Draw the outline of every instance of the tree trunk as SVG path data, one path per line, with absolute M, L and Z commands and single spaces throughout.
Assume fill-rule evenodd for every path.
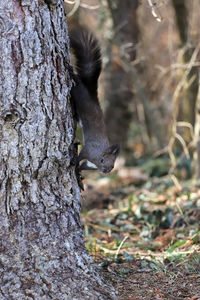
M 128 72 L 124 69 L 123 63 L 124 57 L 129 62 L 134 61 L 136 54 L 136 45 L 138 38 L 138 32 L 137 15 L 136 13 L 139 0 L 130 0 L 118 1 L 107 0 L 110 11 L 112 16 L 114 36 L 112 42 L 112 47 L 110 57 L 110 62 L 106 71 L 106 84 L 105 86 L 106 90 L 105 94 L 108 104 L 105 115 L 106 122 L 110 139 L 112 143 L 120 143 L 124 150 L 127 146 L 127 136 L 130 123 L 132 119 L 132 113 L 130 110 L 130 104 L 133 100 L 133 87 L 132 89 L 133 81 Z
M 193 144 L 194 148 L 193 157 L 193 165 L 196 179 L 200 180 L 200 84 L 199 82 L 199 87 L 198 91 L 196 107 L 196 114 L 194 132 L 194 137 Z
M 185 48 L 183 58 L 184 63 L 189 63 L 191 59 L 192 54 L 195 49 L 194 45 L 192 43 L 191 39 L 192 38 L 188 39 L 188 30 L 189 29 L 188 14 L 187 1 L 183 0 L 171 0 L 175 11 L 175 16 L 178 30 L 181 42 L 181 46 Z M 198 67 L 192 67 L 188 75 L 187 79 L 185 91 L 183 99 L 182 112 L 182 116 L 179 117 L 186 122 L 188 122 L 194 126 L 195 122 L 195 112 L 198 90 Z M 185 140 L 188 142 L 192 139 L 188 129 L 184 135 Z
M 84 246 L 80 216 L 80 194 L 75 175 L 74 168 L 69 165 L 74 149 L 73 145 L 74 133 L 72 116 L 68 98 L 71 82 L 68 71 L 69 63 L 69 53 L 67 29 L 62 1 L 58 1 L 58 6 L 48 6 L 43 0 L 24 0 L 20 1 L 8 0 L 0 0 L 1 15 L 0 20 L 0 78 L 1 82 L 0 89 L 0 212 L 0 299 L 19 300 L 29 299 L 44 300 L 52 299 L 56 300 L 89 299 L 115 299 L 113 288 L 105 284 L 93 265 L 93 261 L 88 254 Z

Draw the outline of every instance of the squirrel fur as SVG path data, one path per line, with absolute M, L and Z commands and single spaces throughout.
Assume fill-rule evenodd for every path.
M 97 39 L 86 29 L 75 28 L 69 32 L 71 48 L 76 60 L 76 67 L 75 65 L 76 74 L 73 75 L 73 79 L 75 83 L 72 88 L 71 93 L 72 100 L 78 120 L 82 127 L 84 141 L 84 145 L 78 157 L 77 165 L 84 160 L 79 167 L 79 170 L 87 169 L 91 169 L 88 165 L 86 161 L 88 161 L 95 165 L 101 172 L 106 173 L 110 172 L 113 169 L 116 158 L 118 156 L 120 148 L 118 144 L 110 146 L 106 131 L 103 115 L 98 98 L 98 79 L 101 72 L 102 61 L 100 48 Z

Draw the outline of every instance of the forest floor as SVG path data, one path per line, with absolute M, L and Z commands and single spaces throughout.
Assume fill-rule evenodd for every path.
M 130 299 L 135 300 L 163 300 L 180 299 L 195 300 L 200 299 L 200 183 L 191 181 L 180 181 L 174 176 L 167 175 L 159 178 L 149 176 L 139 168 L 128 168 L 124 167 L 116 174 L 112 173 L 106 178 L 95 172 L 88 172 L 84 181 L 82 220 L 87 248 L 107 280 L 111 281 L 118 292 L 120 300 Z

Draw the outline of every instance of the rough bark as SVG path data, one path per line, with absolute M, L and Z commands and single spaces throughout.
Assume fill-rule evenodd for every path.
M 48 7 L 43 0 L 0 0 L 1 15 L 0 20 L 0 82 L 0 181 L 0 299 L 19 300 L 29 299 L 44 300 L 52 299 L 56 300 L 69 299 L 114 299 L 115 295 L 112 288 L 104 284 L 84 246 L 80 218 L 80 194 L 73 167 L 69 166 L 73 150 L 74 133 L 72 117 L 68 97 L 71 84 L 68 71 L 69 61 L 68 36 L 63 6 L 61 1 L 54 7 Z
M 127 146 L 127 136 L 130 123 L 132 119 L 132 114 L 130 110 L 130 104 L 133 100 L 132 78 L 131 78 L 129 73 L 125 69 L 122 63 L 124 59 L 129 63 L 135 59 L 136 53 L 136 45 L 138 38 L 138 32 L 137 15 L 136 13 L 139 0 L 130 0 L 118 1 L 107 0 L 113 22 L 113 28 L 114 34 L 112 42 L 111 40 L 112 47 L 110 57 L 110 62 L 106 70 L 106 89 L 105 93 L 108 104 L 105 115 L 106 122 L 110 139 L 112 143 L 120 142 L 124 150 Z

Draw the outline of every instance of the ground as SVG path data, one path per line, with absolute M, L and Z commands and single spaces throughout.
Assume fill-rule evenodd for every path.
M 122 168 L 118 175 L 114 173 L 105 178 L 98 173 L 86 173 L 87 178 L 84 183 L 82 218 L 87 248 L 106 279 L 112 282 L 119 294 L 119 299 L 124 300 L 161 299 L 159 300 L 182 299 L 195 300 L 200 298 L 200 190 L 198 182 L 188 181 L 180 182 L 174 175 L 157 178 L 149 176 L 139 169 Z
M 128 299 L 133 300 L 140 300 L 144 299 L 149 300 L 169 300 L 173 299 L 176 300 L 180 300 L 184 299 L 191 300 L 200 299 L 200 276 L 197 274 L 191 274 L 185 270 L 182 266 L 170 266 L 165 269 L 167 269 L 165 273 L 160 272 L 162 271 L 153 270 L 149 267 L 142 267 L 142 265 L 147 262 L 143 260 L 137 260 L 131 263 L 119 265 L 111 265 L 109 269 L 111 273 L 108 276 L 119 293 L 119 299 L 122 300 Z M 127 272 L 126 276 L 123 272 Z M 150 264 L 148 262 L 147 266 Z

